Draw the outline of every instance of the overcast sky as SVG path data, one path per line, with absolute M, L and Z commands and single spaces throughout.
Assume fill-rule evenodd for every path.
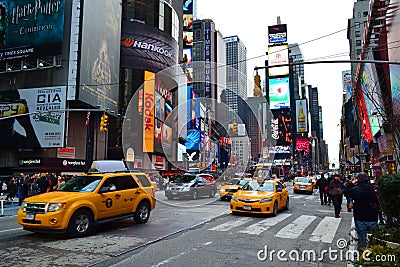
M 277 19 L 279 15 L 282 24 L 287 24 L 287 31 L 288 43 L 298 43 L 302 52 L 305 61 L 328 59 L 333 60 L 349 60 L 349 43 L 347 39 L 347 29 L 348 19 L 352 18 L 354 1 L 348 0 L 325 1 L 319 0 L 282 0 L 278 1 L 266 0 L 249 0 L 245 1 L 235 0 L 197 0 L 197 19 L 212 19 L 215 23 L 216 28 L 226 37 L 236 35 L 242 40 L 247 49 L 247 64 L 249 79 L 253 80 L 254 66 L 263 66 L 266 59 L 265 53 L 268 45 L 268 26 L 277 24 Z M 350 64 L 336 63 L 338 64 L 321 64 L 305 65 L 305 83 L 317 87 L 319 92 L 319 103 L 322 107 L 324 138 L 329 146 L 329 155 L 330 163 L 338 164 L 338 159 L 340 135 L 340 121 L 342 101 L 342 71 L 350 69 Z

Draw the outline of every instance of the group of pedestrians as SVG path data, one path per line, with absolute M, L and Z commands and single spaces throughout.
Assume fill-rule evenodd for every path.
M 342 181 L 340 174 L 334 174 L 332 178 L 328 179 L 321 177 L 317 182 L 320 195 L 321 205 L 328 205 L 332 202 L 334 209 L 335 218 L 340 218 L 340 214 L 344 196 L 346 197 L 347 211 L 349 212 L 353 212 L 353 214 L 358 241 L 358 249 L 360 250 L 366 247 L 367 235 L 377 227 L 378 218 L 383 221 L 379 206 L 379 200 L 374 188 L 370 181 L 369 176 L 365 173 L 360 173 L 355 177 Z
M 39 173 L 27 175 L 21 174 L 19 177 L 13 176 L 7 184 L 7 190 L 1 192 L 7 195 L 5 200 L 14 201 L 14 198 L 18 198 L 19 205 L 21 205 L 23 200 L 28 197 L 39 194 L 57 190 L 65 183 L 66 179 L 64 176 L 60 176 L 53 173 Z

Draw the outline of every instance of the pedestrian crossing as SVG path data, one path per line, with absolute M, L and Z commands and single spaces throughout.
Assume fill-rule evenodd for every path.
M 311 215 L 295 215 L 285 212 L 284 213 L 280 213 L 275 217 L 269 217 L 263 220 L 253 217 L 234 217 L 229 221 L 218 225 L 208 229 L 209 231 L 226 232 L 230 231 L 236 233 L 256 236 L 257 235 L 261 235 L 268 230 L 269 233 L 273 233 L 275 237 L 287 239 L 296 239 L 307 233 L 308 240 L 313 242 L 332 243 L 342 221 L 342 218 L 337 218 L 329 216 L 323 217 L 319 217 Z M 273 227 L 279 224 L 279 227 Z M 281 226 L 283 222 L 285 225 Z

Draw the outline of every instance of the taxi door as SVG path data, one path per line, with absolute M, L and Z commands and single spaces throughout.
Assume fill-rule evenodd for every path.
M 144 193 L 132 176 L 133 175 L 124 175 L 122 176 L 118 176 L 117 179 L 117 185 L 120 189 L 121 196 L 122 200 L 122 214 L 127 214 L 135 211 L 138 203 L 137 202 L 139 199 L 140 194 Z
M 278 209 L 282 209 L 285 205 L 285 194 L 283 186 L 278 182 L 275 183 L 276 189 L 276 191 L 278 203 Z
M 121 209 L 123 209 L 123 203 L 122 192 L 118 189 L 117 184 L 117 177 L 108 177 L 103 183 L 100 187 L 97 200 L 96 206 L 98 209 L 98 219 L 115 216 L 121 214 Z

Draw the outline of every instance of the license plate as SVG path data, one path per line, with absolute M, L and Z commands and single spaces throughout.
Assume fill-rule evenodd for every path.
M 246 210 L 251 210 L 251 206 L 244 206 L 243 209 Z
M 26 219 L 29 220 L 34 220 L 35 215 L 33 214 L 26 214 Z

